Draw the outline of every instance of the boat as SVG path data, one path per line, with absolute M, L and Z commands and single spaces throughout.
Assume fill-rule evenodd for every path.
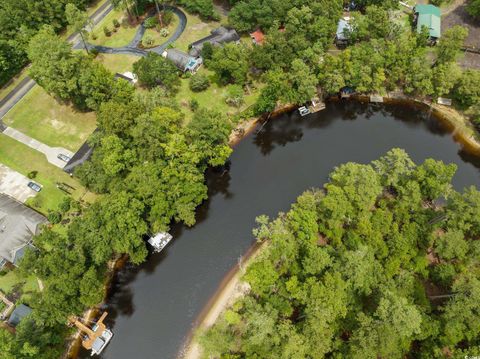
M 158 253 L 162 251 L 165 247 L 173 238 L 168 232 L 159 232 L 153 237 L 149 238 L 148 243 L 154 248 L 154 252 Z
M 310 110 L 305 106 L 301 106 L 303 107 L 298 108 L 298 110 L 301 116 L 305 116 L 309 114 L 310 114 Z
M 108 314 L 107 312 L 104 312 L 98 321 L 90 328 L 78 320 L 75 320 L 74 324 L 84 335 L 82 338 L 82 346 L 86 349 L 91 351 L 91 356 L 97 355 L 101 354 L 112 338 L 113 337 L 113 333 L 103 322 Z

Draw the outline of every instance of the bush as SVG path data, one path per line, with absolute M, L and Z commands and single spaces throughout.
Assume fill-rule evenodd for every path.
M 60 223 L 62 217 L 60 212 L 56 211 L 49 211 L 47 218 L 50 223 L 55 224 Z
M 71 197 L 64 197 L 64 198 L 61 203 L 60 203 L 58 208 L 60 212 L 64 214 L 65 213 L 69 211 L 71 207 L 71 203 L 72 201 Z
M 93 58 L 94 58 L 99 54 L 99 50 L 98 49 L 94 47 L 95 48 L 91 48 L 89 51 Z
M 199 104 L 197 100 L 195 99 L 191 99 L 189 103 L 189 106 L 192 112 L 196 112 L 198 110 L 199 106 Z
M 113 19 L 112 23 L 114 27 L 114 28 L 118 28 L 120 27 L 120 23 L 117 19 Z
M 227 91 L 226 103 L 230 105 L 230 106 L 239 107 L 244 103 L 244 92 L 242 87 L 238 85 L 229 85 Z
M 163 27 L 160 31 L 160 35 L 163 37 L 165 37 L 169 36 L 170 33 L 168 29 L 164 28 Z
M 147 18 L 144 22 L 144 27 L 148 29 L 150 28 L 154 28 L 158 23 L 158 18 L 155 16 Z
M 148 35 L 144 35 L 146 36 L 142 39 L 142 45 L 145 47 L 149 47 L 153 45 L 154 44 L 154 40 L 152 36 Z
M 201 51 L 201 55 L 204 60 L 209 60 L 212 58 L 213 54 L 213 46 L 210 42 L 206 42 L 203 46 Z
M 98 37 L 93 31 L 90 35 L 92 40 L 96 40 Z
M 36 177 L 38 173 L 38 171 L 34 171 L 36 170 L 29 172 L 27 175 L 27 176 L 29 179 L 33 179 L 36 178 Z
M 111 36 L 112 33 L 110 29 L 106 26 L 104 26 L 103 29 L 104 33 L 107 37 Z
M 172 11 L 166 10 L 168 11 L 163 12 L 161 16 L 162 16 L 162 22 L 164 26 L 167 26 L 172 22 L 173 18 L 174 15 Z
M 189 81 L 189 85 L 190 89 L 194 92 L 200 92 L 205 90 L 210 86 L 210 82 L 207 76 L 201 74 L 197 74 L 193 76 L 192 76 Z

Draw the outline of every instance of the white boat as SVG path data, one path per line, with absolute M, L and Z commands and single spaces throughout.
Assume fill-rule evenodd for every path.
M 158 252 L 162 251 L 165 247 L 173 238 L 168 232 L 160 232 L 155 235 L 156 236 L 149 238 L 148 243 L 154 248 L 154 252 Z
M 298 109 L 298 110 L 301 116 L 305 116 L 309 114 L 310 114 L 310 110 L 307 107 L 303 106 L 299 108 Z
M 92 344 L 91 351 L 91 356 L 97 355 L 101 354 L 101 353 L 108 344 L 113 336 L 113 334 L 111 330 L 107 328 L 103 330 L 102 334 L 95 339 Z M 95 325 L 92 329 L 94 332 L 98 329 Z

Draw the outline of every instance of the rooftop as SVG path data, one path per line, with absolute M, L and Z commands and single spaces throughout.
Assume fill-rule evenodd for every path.
M 430 36 L 436 38 L 440 38 L 441 34 L 441 12 L 440 8 L 430 4 L 426 5 L 416 5 L 415 12 L 417 16 L 417 32 L 421 32 L 422 27 L 425 27 L 429 29 Z
M 8 319 L 8 324 L 14 327 L 16 327 L 21 321 L 21 320 L 32 312 L 31 308 L 23 304 L 21 304 L 17 306 L 16 307 L 10 316 L 9 321 Z
M 38 233 L 41 225 L 47 222 L 46 218 L 37 212 L 8 196 L 4 194 L 0 194 L 0 257 L 9 262 L 16 264 L 23 253 L 23 249 L 31 242 L 32 237 Z

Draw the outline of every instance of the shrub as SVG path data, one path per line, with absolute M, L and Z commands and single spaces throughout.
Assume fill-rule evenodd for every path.
M 226 103 L 230 105 L 230 106 L 239 107 L 244 103 L 244 92 L 242 87 L 238 85 L 230 85 L 227 90 Z
M 27 175 L 27 176 L 29 179 L 33 179 L 36 178 L 36 177 L 38 173 L 38 171 L 34 171 L 36 170 L 29 172 Z
M 148 29 L 149 28 L 154 28 L 158 23 L 158 18 L 155 16 L 147 18 L 144 22 L 144 27 Z
M 197 75 L 192 76 L 189 81 L 189 86 L 192 91 L 196 92 L 200 92 L 205 90 L 210 86 L 210 82 L 207 76 L 201 74 L 197 74 Z
M 111 36 L 112 33 L 110 29 L 106 26 L 104 26 L 103 29 L 104 33 L 107 37 Z
M 153 45 L 154 44 L 154 40 L 152 36 L 148 35 L 144 35 L 146 36 L 142 39 L 142 45 L 145 47 L 149 47 Z
M 168 11 L 163 12 L 161 16 L 162 16 L 162 22 L 164 26 L 168 26 L 172 21 L 174 16 L 172 11 L 166 10 Z
M 211 43 L 207 42 L 203 45 L 201 52 L 201 56 L 202 56 L 204 60 L 209 60 L 212 58 L 213 54 L 213 46 Z
M 189 103 L 189 106 L 192 112 L 196 112 L 198 110 L 199 106 L 199 104 L 197 100 L 195 99 L 191 99 Z
M 160 35 L 163 37 L 165 37 L 169 36 L 170 33 L 168 29 L 164 28 L 163 27 L 160 31 Z
M 72 201 L 71 197 L 64 197 L 64 198 L 61 203 L 60 203 L 58 208 L 61 213 L 65 213 L 69 211 L 71 207 L 71 203 Z
M 96 40 L 98 37 L 93 31 L 90 35 L 92 40 Z
M 99 54 L 99 50 L 96 48 L 91 48 L 89 51 L 93 58 L 94 58 Z
M 49 211 L 48 215 L 47 216 L 48 221 L 53 224 L 56 224 L 60 222 L 62 217 L 60 212 L 56 211 Z
M 117 19 L 113 19 L 112 23 L 115 28 L 119 28 L 120 27 L 120 23 Z

